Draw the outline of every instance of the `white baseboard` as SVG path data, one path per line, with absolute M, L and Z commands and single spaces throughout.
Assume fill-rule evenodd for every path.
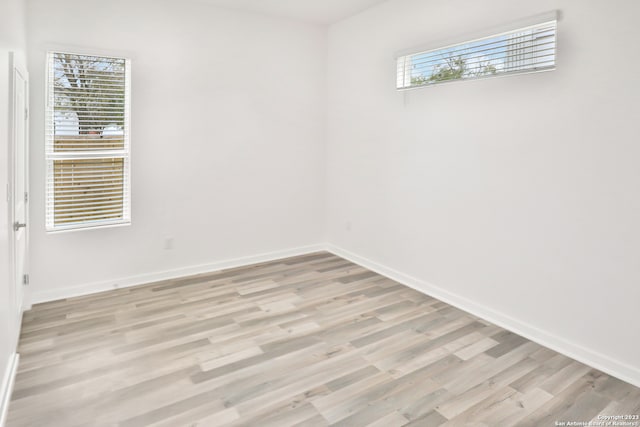
M 241 267 L 258 263 L 271 261 L 294 256 L 302 255 L 325 250 L 325 245 L 319 244 L 242 257 L 215 262 L 207 264 L 186 267 L 158 272 L 139 275 L 104 281 L 91 283 L 85 285 L 52 290 L 34 291 L 31 296 L 30 303 L 34 304 L 87 295 L 115 289 L 137 286 L 165 280 L 206 273 L 232 268 Z
M 574 343 L 550 332 L 540 329 L 461 296 L 450 292 L 425 281 L 413 277 L 381 264 L 328 243 L 325 249 L 330 252 L 427 295 L 435 298 L 510 331 L 571 358 L 636 386 L 640 388 L 640 369 L 618 361 L 606 355 Z
M 4 427 L 7 417 L 12 392 L 19 362 L 19 354 L 15 353 L 9 358 L 4 374 L 2 383 L 0 385 L 0 427 Z

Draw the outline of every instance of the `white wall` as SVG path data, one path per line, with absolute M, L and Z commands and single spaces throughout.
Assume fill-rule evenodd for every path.
M 16 337 L 19 326 L 16 321 L 15 308 L 11 302 L 15 300 L 12 281 L 10 247 L 9 204 L 7 198 L 7 194 L 9 175 L 9 141 L 10 135 L 9 120 L 10 92 L 9 53 L 13 52 L 24 57 L 26 44 L 24 2 L 20 0 L 3 0 L 0 4 L 0 425 L 2 417 L 4 394 L 11 374 L 10 369 L 16 348 Z
M 29 60 L 31 83 L 32 284 L 34 301 L 48 300 L 119 285 L 150 281 L 166 271 L 181 274 L 226 265 L 225 261 L 262 254 L 281 254 L 323 241 L 324 168 L 322 163 L 326 110 L 326 28 L 227 10 L 199 3 L 167 1 L 29 0 Z M 44 216 L 44 90 L 45 52 L 49 49 L 67 49 L 128 56 L 132 58 L 132 178 L 133 226 L 127 227 L 46 235 Z M 164 238 L 174 237 L 174 250 L 164 250 Z
M 638 50 L 640 3 L 633 1 L 540 0 L 536 1 L 393 0 L 329 28 L 328 239 L 340 252 L 525 334 L 640 385 L 640 323 L 637 316 L 640 299 L 640 152 L 638 119 L 640 115 L 640 54 Z M 499 26 L 554 9 L 560 9 L 558 67 L 554 72 L 449 84 L 402 93 L 395 92 L 394 52 Z
M 326 39 L 322 28 L 187 3 L 74 0 L 29 0 L 29 47 L 32 88 L 32 286 L 37 301 L 145 280 L 165 270 L 189 271 L 189 267 L 296 248 L 328 240 L 334 250 L 640 385 L 640 329 L 636 306 L 640 298 L 640 214 L 637 124 L 640 111 L 640 74 L 633 72 L 640 64 L 634 41 L 640 38 L 636 21 L 640 5 L 633 1 L 587 2 L 576 0 L 540 0 L 536 2 L 439 0 L 393 0 L 329 28 L 328 118 L 325 94 Z M 47 235 L 44 230 L 43 80 L 45 50 L 74 47 L 133 57 L 133 227 Z M 553 9 L 561 9 L 558 70 L 548 73 L 444 85 L 400 94 L 395 91 L 395 51 L 488 29 Z M 163 250 L 165 236 L 175 238 L 174 250 Z M 327 236 L 321 230 L 326 196 Z

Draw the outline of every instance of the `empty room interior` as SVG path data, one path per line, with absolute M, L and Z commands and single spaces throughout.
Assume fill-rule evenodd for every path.
M 577 0 L 0 0 L 0 347 L 0 427 L 161 426 L 474 426 L 640 426 L 640 1 Z

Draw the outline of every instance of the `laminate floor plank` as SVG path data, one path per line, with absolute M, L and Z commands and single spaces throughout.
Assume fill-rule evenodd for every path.
M 19 347 L 21 359 L 8 416 L 7 427 L 144 426 L 358 426 L 448 426 L 552 426 L 557 421 L 597 421 L 598 416 L 640 413 L 640 390 L 492 324 L 329 253 L 318 253 L 35 305 L 24 317 Z

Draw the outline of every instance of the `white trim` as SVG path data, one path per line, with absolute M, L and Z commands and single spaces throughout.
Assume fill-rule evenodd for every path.
M 99 230 L 113 228 L 127 227 L 132 225 L 132 221 L 130 220 L 126 222 L 119 220 L 119 222 L 115 222 L 111 224 L 102 224 L 94 226 L 84 226 L 80 227 L 76 226 L 66 227 L 60 227 L 47 231 L 47 234 L 55 235 L 56 234 L 61 234 L 74 233 L 83 231 L 94 230 Z
M 7 417 L 11 395 L 13 390 L 16 375 L 19 362 L 19 354 L 13 353 L 11 357 L 9 358 L 7 366 L 5 370 L 0 390 L 0 427 L 4 427 Z
M 138 286 L 159 281 L 212 272 L 232 268 L 236 268 L 258 263 L 272 261 L 293 256 L 304 255 L 325 250 L 325 246 L 320 244 L 301 247 L 254 255 L 220 261 L 207 264 L 198 265 L 151 273 L 92 283 L 84 285 L 53 290 L 43 291 L 34 291 L 30 302 L 34 304 L 96 293 L 115 289 Z
M 608 356 L 570 341 L 547 331 L 543 330 L 456 294 L 427 282 L 408 275 L 386 266 L 331 244 L 327 244 L 326 250 L 334 254 L 375 272 L 390 278 L 421 293 L 428 295 L 497 325 L 587 365 L 597 369 L 636 386 L 640 388 L 640 369 L 614 359 Z

